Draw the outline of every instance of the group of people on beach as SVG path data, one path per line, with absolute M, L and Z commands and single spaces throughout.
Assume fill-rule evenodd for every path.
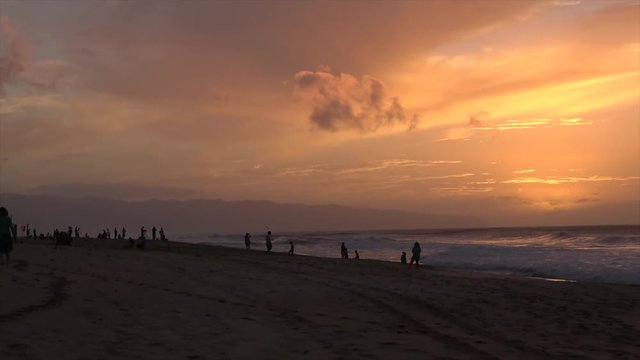
M 10 254 L 13 249 L 13 241 L 17 239 L 17 226 L 12 221 L 6 208 L 0 206 L 0 262 L 4 263 L 8 263 L 10 259 Z M 48 234 L 47 238 L 54 238 L 57 246 L 62 238 L 62 245 L 71 245 L 72 237 L 80 238 L 80 228 L 69 226 L 67 231 L 60 231 L 56 229 L 53 237 Z M 129 246 L 144 249 L 146 246 L 146 239 L 147 230 L 143 225 L 140 229 L 140 235 L 138 244 L 129 236 Z M 412 255 L 408 266 L 412 266 L 414 262 L 417 270 L 419 267 L 421 251 L 420 243 L 415 242 L 411 251 Z M 158 239 L 157 234 L 162 242 L 167 240 L 163 227 L 158 230 L 154 225 L 151 230 L 152 236 L 152 241 Z M 268 231 L 265 238 L 266 252 L 270 253 L 273 247 L 272 238 L 272 232 Z M 122 231 L 118 234 L 118 229 L 114 228 L 113 239 L 125 239 L 126 235 L 126 228 L 122 226 Z M 349 259 L 348 249 L 343 241 L 341 247 L 341 259 Z M 244 237 L 245 247 L 247 250 L 251 250 L 251 234 L 247 232 Z M 31 230 L 28 224 L 22 227 L 22 231 L 37 238 L 35 229 Z M 109 229 L 104 229 L 98 238 L 107 239 L 111 239 L 111 234 Z M 289 240 L 289 255 L 294 255 L 295 251 L 293 240 Z M 402 252 L 400 260 L 401 264 L 407 264 L 407 256 L 406 252 Z M 355 250 L 355 259 L 360 259 L 359 252 Z M 88 238 L 87 233 L 84 237 Z
M 418 269 L 421 255 L 421 247 L 419 243 L 415 242 L 411 250 L 412 254 L 410 261 L 409 266 L 412 266 L 415 262 L 415 268 Z M 273 246 L 272 241 L 272 234 L 270 230 L 265 237 L 266 252 L 269 253 L 271 252 Z M 341 242 L 341 259 L 349 259 L 348 249 L 345 244 L 345 242 Z M 244 237 L 245 250 L 250 250 L 252 242 L 251 241 L 251 234 L 247 232 Z M 294 255 L 295 248 L 294 245 L 293 240 L 289 240 L 290 248 L 288 254 L 290 255 Z M 407 263 L 407 254 L 403 250 L 400 261 L 403 265 Z M 354 250 L 355 260 L 360 258 L 358 250 Z
M 266 249 L 267 253 L 270 253 L 273 247 L 272 239 L 272 235 L 271 231 L 268 231 L 265 240 Z M 251 234 L 247 232 L 244 237 L 245 246 L 246 250 L 250 250 L 251 248 Z M 290 247 L 288 253 L 290 255 L 294 255 L 295 251 L 295 249 L 294 244 L 292 240 L 289 240 L 289 243 Z
M 419 243 L 415 242 L 412 248 L 412 256 L 410 260 L 409 266 L 410 266 L 415 262 L 416 269 L 420 268 L 419 267 L 419 263 L 421 254 L 421 247 Z M 406 252 L 403 251 L 401 256 L 401 260 L 400 260 L 402 264 L 406 264 L 407 262 L 406 256 Z
M 10 254 L 13 250 L 13 244 L 18 236 L 18 228 L 9 215 L 8 210 L 4 207 L 0 207 L 0 262 L 4 263 L 8 263 L 10 259 Z M 74 238 L 80 239 L 80 228 L 77 226 L 68 226 L 67 230 L 61 230 L 55 229 L 53 233 L 39 234 L 35 228 L 31 228 L 30 224 L 26 224 L 21 227 L 22 237 L 45 240 L 46 239 L 55 240 L 55 245 L 71 245 Z M 126 239 L 126 228 L 122 227 L 121 233 L 118 232 L 118 228 L 114 228 L 113 237 L 109 229 L 107 228 L 97 235 L 97 239 Z M 142 225 L 137 245 L 135 240 L 129 237 L 129 247 L 134 247 L 142 249 L 146 248 L 146 228 Z M 167 241 L 163 227 L 157 229 L 154 225 L 151 231 L 153 240 Z M 88 232 L 83 237 L 89 238 Z

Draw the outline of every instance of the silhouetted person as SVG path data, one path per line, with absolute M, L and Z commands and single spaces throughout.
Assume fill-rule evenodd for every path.
M 359 254 L 357 250 L 355 250 L 355 259 L 359 259 Z
M 418 242 L 415 242 L 412 249 L 412 257 L 410 261 L 409 266 L 415 261 L 416 267 L 417 270 L 419 267 L 419 262 L 420 258 L 421 248 Z
M 168 239 L 166 239 L 164 231 L 162 227 L 161 227 L 159 231 L 161 241 L 165 241 Z
M 79 227 L 76 226 L 74 229 L 75 235 L 76 238 L 80 238 L 80 231 Z
M 266 244 L 267 252 L 271 252 L 272 246 L 271 231 L 268 231 L 268 232 L 265 239 Z
M 400 260 L 402 264 L 406 264 L 407 263 L 406 252 L 403 251 L 401 256 Z
M 4 263 L 9 264 L 10 260 L 10 254 L 13 250 L 13 240 L 17 239 L 17 235 L 11 219 L 6 208 L 0 206 L 0 259 L 4 265 Z
M 122 227 L 122 230 L 121 234 L 122 232 L 122 237 L 123 239 L 126 238 L 126 231 L 125 227 Z
M 152 239 L 155 240 L 156 240 L 156 234 L 157 230 L 155 226 L 153 226 L 152 229 Z
M 35 228 L 34 227 L 32 235 L 33 239 L 37 239 L 37 232 Z
M 248 232 L 247 232 L 244 237 L 244 241 L 246 250 L 250 250 L 251 242 L 250 240 L 251 236 Z
M 348 259 L 348 251 L 347 247 L 346 247 L 344 242 L 342 242 L 341 247 L 341 258 L 344 259 Z
M 144 239 L 146 235 L 147 230 L 146 230 L 144 226 L 142 226 L 140 230 L 141 233 L 140 238 L 140 239 Z
M 294 244 L 292 240 L 289 241 L 290 246 L 289 253 L 287 254 L 291 255 L 294 255 Z

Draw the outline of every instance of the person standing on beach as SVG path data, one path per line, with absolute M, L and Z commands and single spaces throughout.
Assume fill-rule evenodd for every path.
M 141 232 L 140 239 L 145 239 L 146 233 L 147 231 L 143 225 L 140 230 Z
M 421 251 L 421 248 L 418 242 L 415 242 L 413 247 L 412 250 L 412 257 L 410 261 L 409 266 L 411 266 L 415 260 L 416 268 L 417 270 L 419 267 L 419 263 Z
M 406 252 L 403 251 L 401 256 L 400 260 L 402 264 L 406 264 L 407 263 Z
M 359 255 L 358 251 L 356 249 L 355 252 L 355 259 L 359 259 L 360 258 Z
M 161 227 L 159 232 L 160 236 L 160 240 L 162 241 L 166 241 L 165 233 L 164 232 L 163 227 Z
M 272 231 L 268 231 L 268 234 L 266 236 L 266 244 L 267 252 L 271 252 L 272 247 L 271 232 Z
M 10 254 L 13 249 L 13 240 L 17 239 L 17 235 L 11 219 L 6 208 L 0 206 L 0 259 L 3 264 L 9 264 L 10 258 Z
M 250 233 L 247 232 L 244 237 L 244 241 L 246 250 L 250 250 L 251 241 L 250 240 L 251 236 Z
M 294 245 L 292 240 L 289 241 L 290 245 L 290 249 L 288 254 L 290 255 L 294 255 Z
M 122 232 L 121 232 L 122 234 L 122 238 L 125 239 L 126 237 L 126 230 L 124 226 L 122 228 Z
M 341 247 L 341 258 L 344 259 L 348 259 L 348 250 L 344 242 L 342 242 Z
M 156 240 L 156 234 L 157 230 L 155 226 L 153 226 L 152 229 L 152 239 L 155 240 Z

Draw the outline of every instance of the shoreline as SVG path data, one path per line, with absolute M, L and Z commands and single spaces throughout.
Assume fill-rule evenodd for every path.
M 65 358 L 70 350 L 80 358 L 296 359 L 387 358 L 418 359 L 445 357 L 455 359 L 480 358 L 640 357 L 640 318 L 639 289 L 637 285 L 558 282 L 473 271 L 422 266 L 419 271 L 391 262 L 361 259 L 357 261 L 257 251 L 173 242 L 150 242 L 148 250 L 122 249 L 127 240 L 79 240 L 74 247 L 57 247 L 35 240 L 16 243 L 12 265 L 0 267 L 0 356 L 4 359 L 34 359 Z
M 438 269 L 456 271 L 462 271 L 509 276 L 517 278 L 523 278 L 557 282 L 585 283 L 586 284 L 610 284 L 640 286 L 640 283 L 636 283 L 620 281 L 592 281 L 575 279 L 563 278 L 551 275 L 547 275 L 543 273 L 531 274 L 514 270 L 505 270 L 481 269 L 470 267 L 461 267 L 449 266 L 431 265 L 427 263 L 421 263 L 421 267 L 423 266 Z M 213 242 L 201 241 L 203 242 L 193 242 L 173 241 L 171 242 L 203 246 L 218 247 L 246 251 L 240 245 L 236 246 L 230 246 L 217 244 Z M 341 258 L 327 256 L 306 254 L 302 253 L 296 253 L 296 256 L 303 256 L 326 259 L 339 259 Z M 362 258 L 358 261 L 378 261 L 388 263 L 400 264 L 399 261 L 381 259 L 367 258 Z M 285 251 L 277 252 L 272 253 L 287 254 Z M 250 251 L 258 252 L 265 251 L 252 249 Z M 354 257 L 347 260 L 356 260 Z M 428 259 L 428 256 L 422 257 Z

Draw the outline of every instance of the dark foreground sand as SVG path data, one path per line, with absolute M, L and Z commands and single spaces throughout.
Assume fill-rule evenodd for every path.
M 454 359 L 497 358 L 503 359 L 556 358 L 640 358 L 640 286 L 553 282 L 430 268 L 417 271 L 398 264 L 361 260 L 326 259 L 172 243 L 153 243 L 149 251 L 121 250 L 122 241 L 81 240 L 77 247 L 55 249 L 42 243 L 17 244 L 12 266 L 0 266 L 0 359 L 419 359 L 442 358 Z

